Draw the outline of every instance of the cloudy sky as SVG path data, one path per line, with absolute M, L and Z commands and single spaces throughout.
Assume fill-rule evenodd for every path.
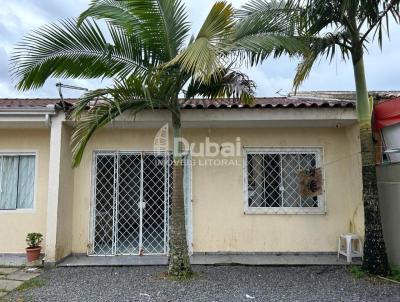
M 15 84 L 10 81 L 8 66 L 9 56 L 14 46 L 25 34 L 43 24 L 69 17 L 75 17 L 88 6 L 89 0 L 0 0 L 0 64 L 0 97 L 57 97 L 56 80 L 51 80 L 42 88 L 35 91 L 19 92 L 14 89 Z M 391 30 L 391 40 L 385 42 L 382 54 L 377 45 L 371 46 L 365 60 L 368 84 L 370 90 L 400 90 L 400 26 L 393 26 Z M 246 71 L 257 82 L 257 96 L 275 96 L 277 92 L 286 93 L 290 92 L 292 80 L 296 66 L 296 61 L 283 58 L 276 60 L 268 60 L 261 66 Z M 354 85 L 351 64 L 342 62 L 339 57 L 330 64 L 324 61 L 314 68 L 309 78 L 302 86 L 300 90 L 354 90 Z M 185 0 L 189 13 L 189 18 L 193 26 L 193 33 L 195 33 L 206 16 L 214 0 Z M 76 85 L 92 89 L 100 87 L 105 84 L 98 81 L 76 80 L 66 80 L 61 81 L 66 84 Z M 246 0 L 233 0 L 234 7 L 240 7 Z M 77 96 L 76 92 L 65 91 L 64 97 L 72 97 Z

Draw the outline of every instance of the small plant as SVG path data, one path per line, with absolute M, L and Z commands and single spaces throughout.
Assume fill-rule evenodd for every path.
M 35 232 L 31 233 L 28 233 L 26 239 L 27 244 L 28 246 L 26 249 L 27 260 L 28 262 L 32 262 L 38 260 L 40 257 L 41 247 L 40 245 L 43 239 L 43 235 L 39 233 L 33 233 Z
M 349 270 L 355 279 L 360 279 L 364 278 L 366 274 L 365 271 L 364 272 L 360 266 L 350 266 Z
M 34 233 L 28 233 L 26 239 L 26 243 L 27 241 L 28 248 L 38 248 L 40 245 L 43 239 L 43 235 L 40 233 L 36 233 L 32 232 Z

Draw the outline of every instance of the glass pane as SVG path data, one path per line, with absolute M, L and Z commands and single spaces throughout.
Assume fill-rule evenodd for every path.
M 117 229 L 117 254 L 139 254 L 140 215 L 140 200 L 141 196 L 140 192 L 141 184 L 141 154 L 122 154 L 119 156 L 118 181 L 118 192 Z
M 268 208 L 281 207 L 290 208 L 307 207 L 318 207 L 318 197 L 311 194 L 307 195 L 302 194 L 304 175 L 307 175 L 316 169 L 316 153 L 312 152 L 308 153 L 292 152 L 287 153 L 273 153 L 247 154 L 247 166 L 248 180 L 247 184 L 248 194 L 248 203 L 249 207 L 264 207 Z
M 114 155 L 97 155 L 96 163 L 95 188 L 95 210 L 94 233 L 94 244 L 92 252 L 97 255 L 109 255 L 113 254 L 114 226 L 115 193 L 115 177 L 116 161 Z
M 263 163 L 263 159 L 262 155 L 258 154 L 247 154 L 248 176 L 248 202 L 250 207 L 265 207 L 264 194 L 264 178 Z
M 280 172 L 280 154 L 247 154 L 248 176 L 248 202 L 250 207 L 281 207 L 281 200 L 280 185 L 281 181 Z
M 26 209 L 33 208 L 34 192 L 35 172 L 35 156 L 29 155 L 19 156 L 18 182 L 17 203 L 17 208 Z
M 264 175 L 265 201 L 267 207 L 282 207 L 282 201 L 281 203 L 282 196 L 280 188 L 281 184 L 281 154 L 265 154 L 263 156 L 264 164 L 263 162 L 264 170 Z
M 18 172 L 18 160 L 19 160 L 17 156 L 1 156 L 0 159 L 0 209 L 16 209 L 17 205 L 17 194 Z
M 299 153 L 295 154 L 284 154 L 282 162 L 283 182 L 283 207 L 318 207 L 317 197 L 302 197 L 300 193 L 300 180 L 301 174 L 309 171 L 316 168 L 315 154 L 309 153 Z
M 167 188 L 166 176 L 167 168 L 163 163 L 164 162 L 163 158 L 152 154 L 145 154 L 143 157 L 143 199 L 144 205 L 142 223 L 142 244 L 143 252 L 152 254 L 165 253 L 165 248 L 166 230 L 165 226 L 166 214 L 167 214 L 166 209 L 167 202 L 165 192 Z
M 301 157 L 300 165 L 302 170 L 304 171 L 308 171 L 312 170 L 316 168 L 316 156 L 317 155 L 309 153 L 311 154 L 302 154 Z M 318 207 L 318 197 L 314 196 L 315 197 L 300 197 L 301 199 L 301 206 L 304 207 Z
M 302 169 L 300 161 L 301 154 L 283 154 L 282 157 L 282 165 L 283 187 L 283 207 L 301 207 L 301 199 L 298 188 L 299 184 L 298 173 Z

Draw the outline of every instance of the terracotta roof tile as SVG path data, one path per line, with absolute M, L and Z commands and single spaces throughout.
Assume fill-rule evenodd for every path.
M 266 98 L 256 98 L 253 104 L 248 105 L 242 104 L 236 101 L 227 99 L 217 101 L 204 99 L 192 99 L 182 103 L 182 109 L 216 109 L 233 108 L 231 109 L 240 108 L 316 108 L 325 107 L 329 108 L 336 107 L 355 107 L 355 101 L 331 100 L 322 100 L 314 98 L 281 97 L 270 97 Z
M 206 99 L 192 99 L 182 102 L 182 109 L 199 109 L 254 108 L 331 108 L 346 107 L 355 108 L 355 93 L 351 91 L 307 91 L 305 92 L 299 92 L 295 95 L 290 94 L 286 97 L 260 97 L 256 98 L 254 103 L 250 105 L 244 105 L 231 99 L 214 100 Z M 51 99 L 39 98 L 33 99 L 0 99 L 0 108 L 40 108 L 49 105 L 61 105 L 60 99 L 56 98 Z M 400 97 L 400 91 L 371 91 L 370 94 L 376 101 Z M 73 105 L 78 99 L 64 99 L 68 107 Z
M 249 105 L 244 105 L 237 101 L 230 99 L 215 100 L 205 99 L 192 99 L 185 101 L 181 104 L 182 109 L 222 109 L 255 108 L 319 108 L 324 107 L 328 108 L 347 107 L 355 108 L 355 102 L 351 100 L 325 99 L 302 97 L 266 97 L 264 98 L 256 98 L 253 104 Z M 14 108 L 16 109 L 21 108 L 44 108 L 48 105 L 61 105 L 60 99 L 0 99 L 0 108 Z M 77 101 L 77 99 L 65 99 L 66 105 L 71 105 Z
M 14 99 L 8 98 L 3 98 L 5 99 L 0 99 L 0 108 L 12 108 L 16 109 L 21 108 L 21 109 L 25 108 L 45 108 L 49 105 L 60 105 L 61 103 L 60 99 L 56 99 L 32 98 L 24 98 L 26 99 L 18 98 Z M 77 101 L 74 99 L 65 99 L 67 103 Z

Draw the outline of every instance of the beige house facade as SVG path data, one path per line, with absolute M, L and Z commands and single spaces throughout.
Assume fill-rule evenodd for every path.
M 349 101 L 315 98 L 258 98 L 253 106 L 243 106 L 227 102 L 220 104 L 203 100 L 195 100 L 182 104 L 182 119 L 185 154 L 185 191 L 186 225 L 190 253 L 334 253 L 337 249 L 337 241 L 340 234 L 350 232 L 364 236 L 360 151 L 355 104 Z M 168 126 L 170 120 L 168 112 L 161 110 L 143 112 L 135 117 L 126 114 L 95 134 L 86 147 L 81 164 L 76 168 L 71 167 L 70 139 L 73 124 L 67 117 L 58 100 L 4 100 L 0 101 L 0 150 L 1 176 L 0 211 L 0 255 L 24 254 L 26 233 L 39 232 L 44 235 L 43 250 L 47 264 L 55 263 L 73 254 L 93 256 L 146 255 L 165 255 L 168 250 L 168 236 L 171 190 L 170 148 L 173 144 Z

